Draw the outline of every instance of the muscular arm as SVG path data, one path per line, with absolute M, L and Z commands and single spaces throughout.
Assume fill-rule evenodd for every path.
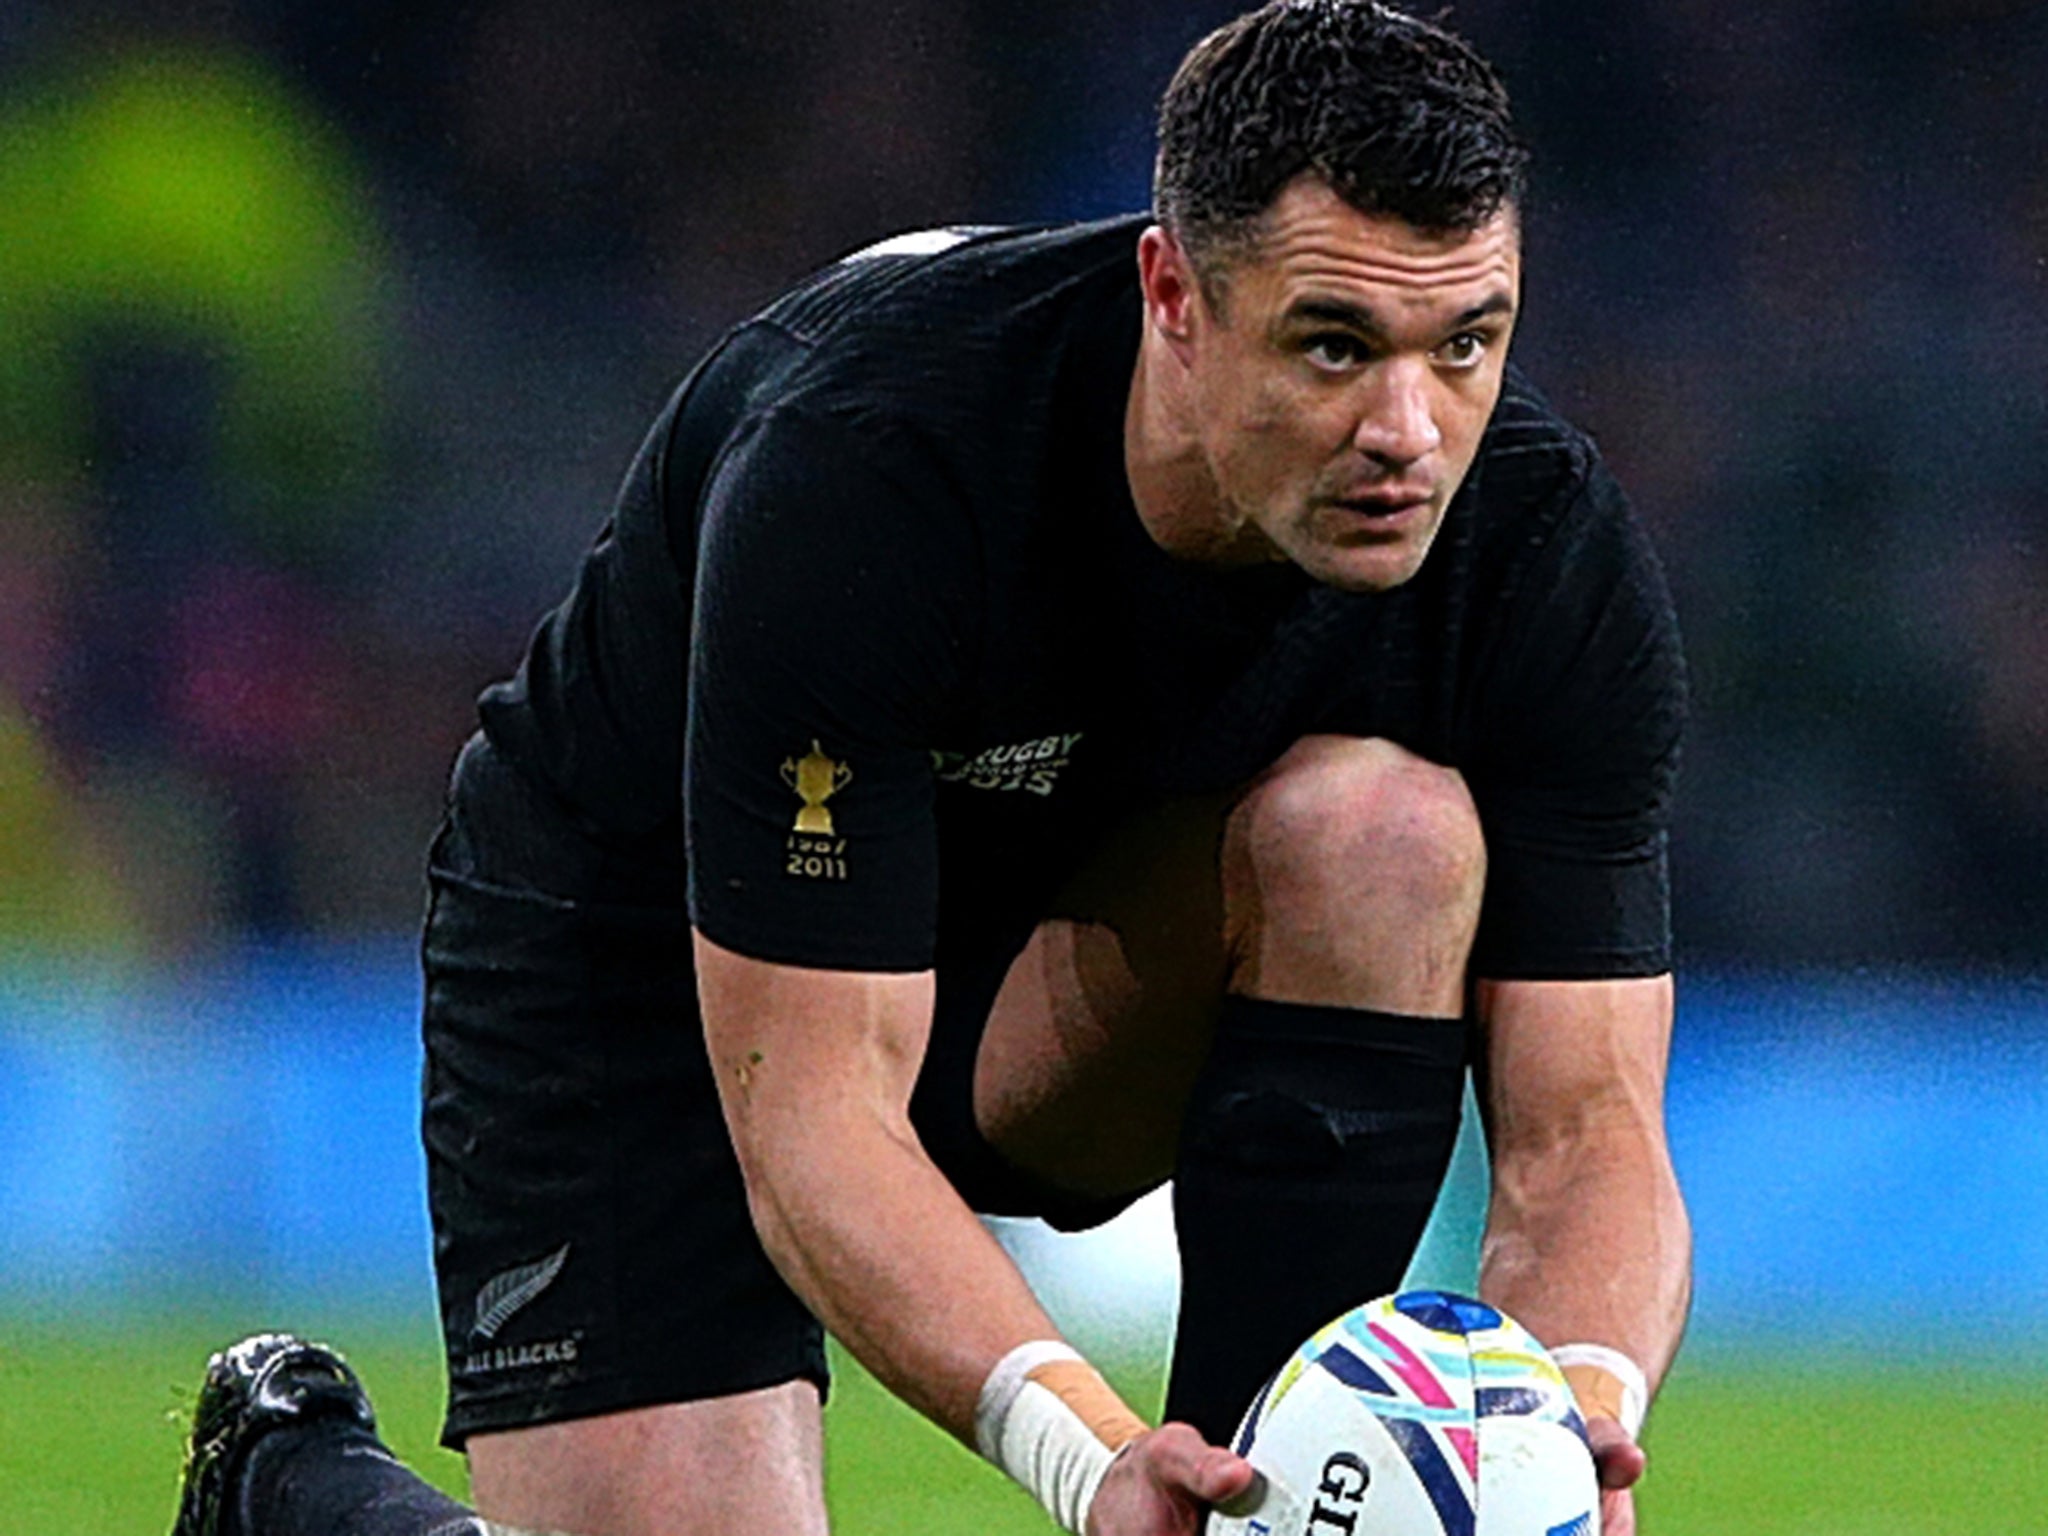
M 933 976 L 803 969 L 748 959 L 699 936 L 696 955 L 705 1028 L 725 1114 L 745 1177 L 756 1228 L 769 1255 L 794 1291 L 889 1389 L 972 1446 L 978 1393 L 996 1362 L 1021 1341 L 1059 1337 L 1017 1270 L 925 1154 L 908 1119 L 908 1103 L 930 1028 Z
M 1690 1296 L 1690 1230 L 1665 1140 L 1663 1098 L 1672 1016 L 1672 983 L 1668 976 L 1624 980 L 1480 983 L 1478 1004 L 1485 1037 L 1482 1092 L 1493 1164 L 1493 1187 L 1481 1264 L 1481 1291 L 1549 1344 L 1590 1343 L 1616 1348 L 1640 1365 L 1653 1391 L 1676 1353 Z M 1644 1469 L 1644 1455 L 1621 1424 L 1589 1412 L 1588 1429 L 1602 1485 L 1602 1529 L 1610 1536 L 1634 1536 L 1633 1485 Z
M 695 944 L 703 1017 L 726 1118 L 745 1176 L 752 1215 L 766 1251 L 795 1292 L 888 1388 L 971 1446 L 976 1442 L 976 1403 L 993 1367 L 1018 1344 L 1059 1337 L 1020 1274 L 925 1154 L 907 1117 L 910 1096 L 929 1032 L 934 985 L 932 975 L 811 970 L 752 960 L 697 935 Z M 1249 1465 L 1223 1449 L 1207 1446 L 1184 1424 L 1139 1435 L 1104 1474 L 1085 1521 L 1090 1536 L 1194 1536 L 1210 1503 L 1242 1493 L 1253 1475 Z M 1094 1432 L 1132 1433 L 1141 1428 L 1102 1386 L 1096 1405 L 1107 1412 Z
M 1548 1343 L 1593 1342 L 1619 1349 L 1641 1365 L 1654 1389 L 1677 1350 L 1690 1295 L 1690 1231 L 1664 1132 L 1664 1086 L 1673 1008 L 1671 978 L 1480 983 L 1479 1004 L 1486 1040 L 1483 1093 L 1493 1165 L 1493 1189 L 1482 1256 L 1481 1291 Z

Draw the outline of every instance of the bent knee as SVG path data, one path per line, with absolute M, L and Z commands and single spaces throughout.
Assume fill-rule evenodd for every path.
M 772 1529 L 798 1536 L 824 1536 L 828 1529 L 823 1493 L 820 1393 L 812 1381 L 801 1379 L 709 1399 L 647 1406 L 471 1436 L 466 1444 L 474 1503 L 483 1519 L 514 1532 L 616 1532 L 623 1536 L 657 1536 L 717 1529 Z
M 1250 787 L 1230 815 L 1225 841 L 1226 897 L 1250 898 L 1265 912 L 1285 907 L 1289 916 L 1315 921 L 1392 905 L 1418 914 L 1475 912 L 1484 884 L 1486 853 L 1478 812 L 1462 775 L 1384 739 L 1320 735 L 1303 738 Z

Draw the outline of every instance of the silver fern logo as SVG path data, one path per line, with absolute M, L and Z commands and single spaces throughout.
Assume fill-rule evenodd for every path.
M 513 1317 L 539 1297 L 559 1275 L 570 1253 L 570 1244 L 566 1244 L 542 1259 L 507 1270 L 487 1282 L 477 1293 L 472 1338 L 473 1343 L 491 1341 Z

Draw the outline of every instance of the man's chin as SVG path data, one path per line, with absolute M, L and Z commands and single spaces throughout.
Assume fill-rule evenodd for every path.
M 1391 590 L 1411 580 L 1421 568 L 1441 526 L 1441 516 L 1432 507 L 1422 507 L 1385 521 L 1370 521 L 1353 516 L 1320 519 L 1295 531 L 1308 536 L 1299 538 L 1284 553 L 1317 582 L 1340 590 L 1367 593 Z
M 1405 543 L 1395 545 L 1322 546 L 1295 561 L 1314 580 L 1341 591 L 1364 593 L 1385 592 L 1411 580 L 1419 571 L 1428 548 L 1417 549 Z

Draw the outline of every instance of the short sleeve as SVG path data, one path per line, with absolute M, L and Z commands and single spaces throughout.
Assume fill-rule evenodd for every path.
M 753 958 L 823 968 L 915 972 L 931 965 L 936 927 L 937 861 L 931 748 L 961 676 L 978 578 L 976 545 L 965 514 L 880 465 L 888 458 L 834 420 L 783 410 L 745 428 L 715 467 L 701 500 L 683 781 L 692 922 L 712 941 Z
M 1474 973 L 1496 979 L 1583 979 L 1661 974 L 1672 964 L 1668 822 L 1686 711 L 1686 677 L 1676 618 L 1661 566 L 1617 485 L 1597 461 L 1517 590 L 1504 644 L 1480 705 L 1484 746 L 1467 768 L 1488 842 L 1487 889 L 1473 961 Z

